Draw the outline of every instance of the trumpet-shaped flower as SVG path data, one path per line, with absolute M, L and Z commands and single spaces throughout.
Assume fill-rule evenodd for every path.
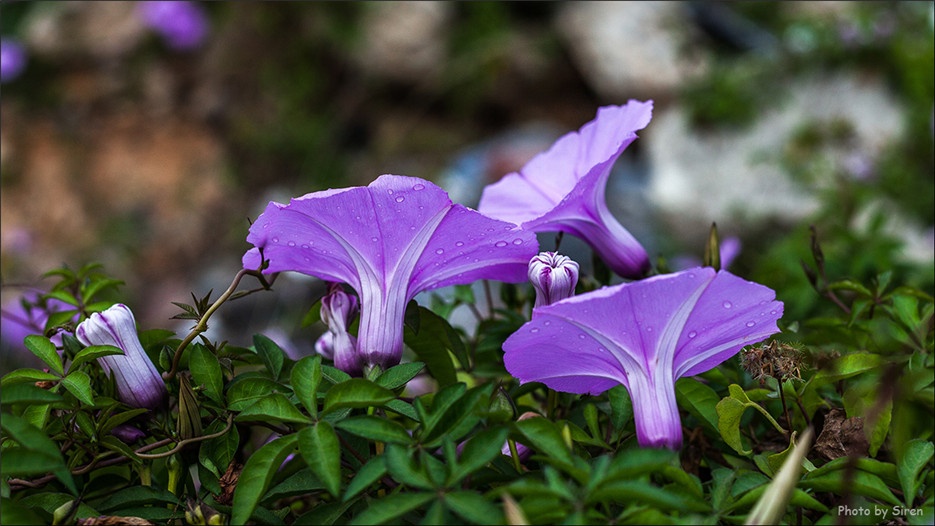
M 422 291 L 484 279 L 517 282 L 525 280 L 528 260 L 539 250 L 533 233 L 519 230 L 512 224 L 492 219 L 461 205 L 453 204 L 445 191 L 431 182 L 417 178 L 384 174 L 366 187 L 324 190 L 293 199 L 287 204 L 271 202 L 251 227 L 247 241 L 256 246 L 243 257 L 244 268 L 260 268 L 262 256 L 270 261 L 264 272 L 296 271 L 322 279 L 349 284 L 360 296 L 361 316 L 356 350 L 364 366 L 388 367 L 400 362 L 403 344 L 403 321 L 407 303 Z
M 775 299 L 774 291 L 764 286 L 741 279 L 725 271 L 716 272 L 709 266 L 604 288 L 547 306 L 534 309 L 532 320 L 507 339 L 503 345 L 506 370 L 523 382 L 541 381 L 553 390 L 582 394 L 598 394 L 619 384 L 626 386 L 632 400 L 638 441 L 642 446 L 678 448 L 683 440 L 675 395 L 675 381 L 680 377 L 694 375 L 711 369 L 735 354 L 744 346 L 758 342 L 779 331 L 776 322 L 783 313 L 783 304 Z
M 86 346 L 97 345 L 113 345 L 123 350 L 124 355 L 113 355 L 101 357 L 98 361 L 108 374 L 112 374 L 116 383 L 118 398 L 125 403 L 134 407 L 154 409 L 160 406 L 166 398 L 167 392 L 163 379 L 143 349 L 137 334 L 135 319 L 131 310 L 124 304 L 116 304 L 102 312 L 93 314 L 76 328 L 75 335 L 80 342 Z
M 623 106 L 609 106 L 600 108 L 595 119 L 583 126 L 579 131 L 569 133 L 557 140 L 549 150 L 534 157 L 519 172 L 509 174 L 499 181 L 485 188 L 478 207 L 479 211 L 492 217 L 518 224 L 524 229 L 536 232 L 566 232 L 581 238 L 597 252 L 610 268 L 623 277 L 641 278 L 651 266 L 645 249 L 611 214 L 606 203 L 605 190 L 612 167 L 625 148 L 637 138 L 636 131 L 645 127 L 651 119 L 652 103 L 632 100 Z
M 536 299 L 534 307 L 548 305 L 569 297 L 573 295 L 579 276 L 579 267 L 578 263 L 563 255 L 552 252 L 542 252 L 530 260 L 528 271 L 528 277 L 536 291 Z

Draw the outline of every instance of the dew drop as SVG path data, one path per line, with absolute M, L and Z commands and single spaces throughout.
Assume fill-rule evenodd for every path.
M 378 242 L 379 240 L 378 238 L 374 236 L 375 237 L 371 237 L 371 241 L 374 242 Z
M 438 255 L 440 255 L 444 253 L 444 249 L 440 248 L 438 249 L 436 249 L 435 252 Z
M 694 273 L 689 273 L 688 276 L 689 278 L 694 279 L 696 277 Z
M 770 313 L 772 315 L 774 315 L 778 312 L 775 310 L 771 310 Z
M 396 202 L 399 203 L 403 202 L 405 199 L 405 197 L 403 196 L 397 196 L 395 199 Z
M 728 301 L 724 301 L 726 302 L 723 302 L 723 307 L 726 309 L 728 309 L 732 307 L 732 303 Z
M 413 186 L 412 189 L 416 191 L 420 191 L 424 189 L 426 187 L 422 184 L 417 184 Z
M 311 260 L 307 257 L 304 257 L 304 260 L 307 262 Z
M 585 333 L 584 335 L 583 333 L 578 335 L 579 339 L 586 339 Z
M 508 243 L 505 241 L 499 241 L 495 243 L 496 248 L 497 247 L 502 247 L 500 248 L 507 246 Z
M 464 242 L 462 241 L 457 241 L 455 244 L 455 246 L 460 247 L 464 246 Z
M 646 331 L 648 332 L 652 332 L 653 330 L 653 328 L 651 327 L 646 327 Z
M 535 333 L 539 332 L 539 328 L 532 328 L 530 331 L 530 332 Z
M 277 244 L 279 243 L 279 239 L 278 237 L 274 237 L 273 239 L 272 237 L 272 242 Z
M 746 324 L 747 327 L 752 327 L 756 325 L 757 324 L 753 321 L 748 321 Z
M 395 192 L 391 189 L 388 189 L 387 192 L 390 196 L 391 195 Z
M 513 244 L 516 245 L 521 245 L 524 243 L 522 239 L 518 238 L 517 238 L 513 240 Z
M 544 321 L 544 325 L 547 326 L 548 326 L 552 323 L 551 322 L 547 320 L 548 321 Z
M 301 247 L 301 248 L 306 249 L 310 248 L 308 247 L 310 246 L 306 244 L 302 244 Z
M 289 247 L 293 247 L 297 244 L 293 241 L 290 241 L 287 243 Z
M 688 338 L 693 338 L 697 336 L 697 332 L 696 331 L 692 331 L 688 333 Z
M 356 218 L 356 220 L 360 220 L 362 219 L 360 215 L 357 215 Z

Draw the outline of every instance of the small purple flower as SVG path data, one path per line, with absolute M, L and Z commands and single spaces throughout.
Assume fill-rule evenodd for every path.
M 322 300 L 320 313 L 322 321 L 328 326 L 328 333 L 331 337 L 326 343 L 330 345 L 330 358 L 334 360 L 335 366 L 348 374 L 359 375 L 362 371 L 362 364 L 356 349 L 357 339 L 349 334 L 347 329 L 358 310 L 358 303 L 357 298 L 344 292 L 340 284 L 331 284 L 329 292 Z
M 112 429 L 111 434 L 113 435 L 126 444 L 133 444 L 146 436 L 145 432 L 135 427 L 128 424 L 121 424 Z
M 742 243 L 739 237 L 731 236 L 721 240 L 719 247 L 720 255 L 720 263 L 721 269 L 727 270 L 742 250 Z M 680 255 L 672 258 L 670 264 L 670 268 L 675 271 L 685 270 L 689 268 L 697 267 L 703 264 L 699 257 L 691 255 Z
M 637 438 L 641 446 L 679 448 L 682 442 L 680 419 L 675 397 L 675 383 L 678 378 L 697 374 L 713 368 L 735 354 L 744 346 L 758 342 L 779 331 L 776 322 L 783 313 L 783 304 L 775 300 L 775 292 L 767 287 L 741 279 L 725 271 L 715 272 L 711 267 L 702 267 L 601 289 L 534 310 L 533 318 L 506 340 L 504 361 L 507 370 L 523 382 L 541 381 L 554 390 L 582 394 L 599 394 L 616 385 L 625 385 L 632 399 Z
M 98 345 L 113 345 L 124 351 L 124 355 L 113 355 L 101 357 L 98 361 L 108 374 L 112 374 L 116 382 L 119 399 L 132 407 L 154 409 L 160 406 L 165 400 L 167 393 L 164 381 L 143 349 L 137 334 L 135 319 L 131 310 L 123 304 L 116 304 L 102 312 L 93 314 L 87 319 L 79 324 L 75 334 L 78 340 L 85 346 Z
M 262 254 L 270 263 L 264 272 L 296 271 L 328 281 L 346 283 L 358 293 L 361 309 L 357 351 L 364 366 L 388 368 L 400 362 L 403 346 L 403 321 L 407 303 L 422 291 L 484 279 L 519 282 L 525 279 L 528 260 L 538 251 L 538 244 L 532 232 L 518 230 L 515 225 L 492 219 L 461 205 L 453 204 L 444 190 L 428 181 L 413 177 L 383 175 L 366 187 L 324 190 L 293 199 L 287 204 L 271 202 L 251 227 L 246 240 L 256 246 L 243 256 L 244 268 L 260 268 Z
M 26 336 L 43 334 L 50 314 L 76 308 L 60 300 L 49 297 L 43 304 L 40 300 L 40 293 L 36 291 L 28 291 L 15 301 L 4 306 L 0 313 L 0 338 L 8 344 L 15 347 L 21 347 Z M 51 339 L 56 345 L 61 345 L 61 334 L 54 334 Z
M 0 83 L 4 83 L 9 82 L 18 78 L 25 68 L 28 61 L 28 57 L 25 48 L 16 40 L 3 37 L 0 41 Z
M 542 252 L 530 260 L 528 270 L 528 277 L 536 291 L 535 307 L 548 305 L 572 296 L 576 287 L 579 275 L 579 267 L 578 263 L 563 255 L 552 252 Z
M 204 40 L 207 35 L 209 22 L 205 12 L 200 5 L 194 2 L 181 0 L 177 1 L 147 1 L 140 3 L 139 12 L 145 24 L 160 34 L 169 48 L 182 51 L 197 48 Z
M 651 119 L 652 103 L 632 100 L 623 106 L 607 106 L 599 109 L 596 118 L 577 131 L 569 133 L 557 140 L 549 150 L 536 156 L 517 173 L 512 173 L 484 189 L 478 210 L 492 217 L 518 224 L 524 229 L 536 232 L 568 232 L 587 242 L 616 273 L 627 278 L 642 278 L 651 266 L 645 249 L 611 214 L 606 204 L 605 191 L 612 167 L 627 146 L 637 138 L 636 131 L 646 127 Z

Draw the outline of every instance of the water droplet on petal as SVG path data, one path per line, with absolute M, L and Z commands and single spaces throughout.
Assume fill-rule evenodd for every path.
M 552 323 L 548 320 L 543 323 L 545 324 L 543 325 L 548 326 Z
M 535 327 L 531 329 L 530 332 L 535 333 L 539 332 L 540 329 Z
M 398 203 L 404 202 L 405 198 L 404 196 L 399 196 L 395 198 L 395 201 Z
M 387 192 L 390 196 L 391 195 L 395 192 L 391 189 L 388 189 Z
M 310 248 L 308 247 L 310 246 L 306 244 L 302 244 L 301 247 L 301 248 L 306 249 Z
M 652 332 L 653 330 L 653 328 L 651 327 L 646 327 L 646 331 L 648 332 Z
M 274 237 L 273 239 L 272 237 L 272 242 L 277 244 L 279 243 L 279 239 L 278 237 Z
M 297 244 L 293 241 L 289 241 L 287 244 L 289 245 L 287 246 L 293 247 Z
M 503 247 L 507 246 L 508 243 L 505 241 L 499 241 L 495 243 L 496 248 L 497 247 Z
M 693 338 L 697 336 L 697 332 L 696 331 L 692 331 L 688 333 L 688 338 Z
M 723 303 L 723 307 L 726 309 L 728 309 L 732 307 L 732 303 L 729 301 L 724 301 Z
M 424 189 L 426 187 L 422 184 L 417 184 L 413 186 L 412 189 L 416 191 L 420 191 Z
M 586 335 L 582 333 L 578 335 L 579 339 L 586 339 Z
M 778 312 L 775 310 L 771 310 L 770 313 L 772 315 L 774 315 Z
M 374 236 L 375 237 L 371 237 L 371 241 L 374 242 L 378 242 L 379 240 L 378 238 Z
M 688 278 L 694 279 L 696 277 L 694 273 L 689 273 L 688 276 Z
M 525 242 L 522 239 L 518 238 L 517 238 L 513 240 L 513 244 L 516 245 L 521 245 Z
M 457 241 L 455 244 L 455 246 L 459 247 L 464 246 L 464 242 L 462 241 Z
M 747 327 L 752 327 L 756 325 L 756 322 L 752 321 L 748 321 L 746 324 Z
M 438 255 L 440 255 L 444 253 L 444 249 L 440 248 L 438 249 L 436 249 L 435 252 Z

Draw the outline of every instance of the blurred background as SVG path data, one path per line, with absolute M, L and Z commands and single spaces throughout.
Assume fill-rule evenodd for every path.
M 13 314 L 23 293 L 49 287 L 41 274 L 58 266 L 102 262 L 107 273 L 126 282 L 119 298 L 135 310 L 141 328 L 187 329 L 191 324 L 168 319 L 179 311 L 172 303 L 223 291 L 239 268 L 249 223 L 268 203 L 331 187 L 365 185 L 384 172 L 423 177 L 446 187 L 455 201 L 474 207 L 482 189 L 594 117 L 598 107 L 635 98 L 655 100 L 654 119 L 620 160 L 609 191 L 610 208 L 652 254 L 671 268 L 699 262 L 708 230 L 715 220 L 723 237 L 736 237 L 741 248 L 731 270 L 781 289 L 783 279 L 805 280 L 797 259 L 808 254 L 807 224 L 817 224 L 820 232 L 852 232 L 863 254 L 847 254 L 857 274 L 899 264 L 925 290 L 932 288 L 935 200 L 933 145 L 935 87 L 932 2 L 569 2 L 299 2 L 3 2 L 0 6 L 2 38 L 2 95 L 0 99 L 0 273 L 4 311 Z M 262 331 L 296 354 L 308 353 L 321 327 L 302 327 L 301 319 L 315 293 L 311 281 L 291 276 L 269 291 L 227 306 L 213 325 L 216 337 L 249 346 L 251 331 Z M 4 324 L 4 353 L 21 345 L 22 337 Z M 789 258 L 775 256 L 776 247 L 789 247 Z

